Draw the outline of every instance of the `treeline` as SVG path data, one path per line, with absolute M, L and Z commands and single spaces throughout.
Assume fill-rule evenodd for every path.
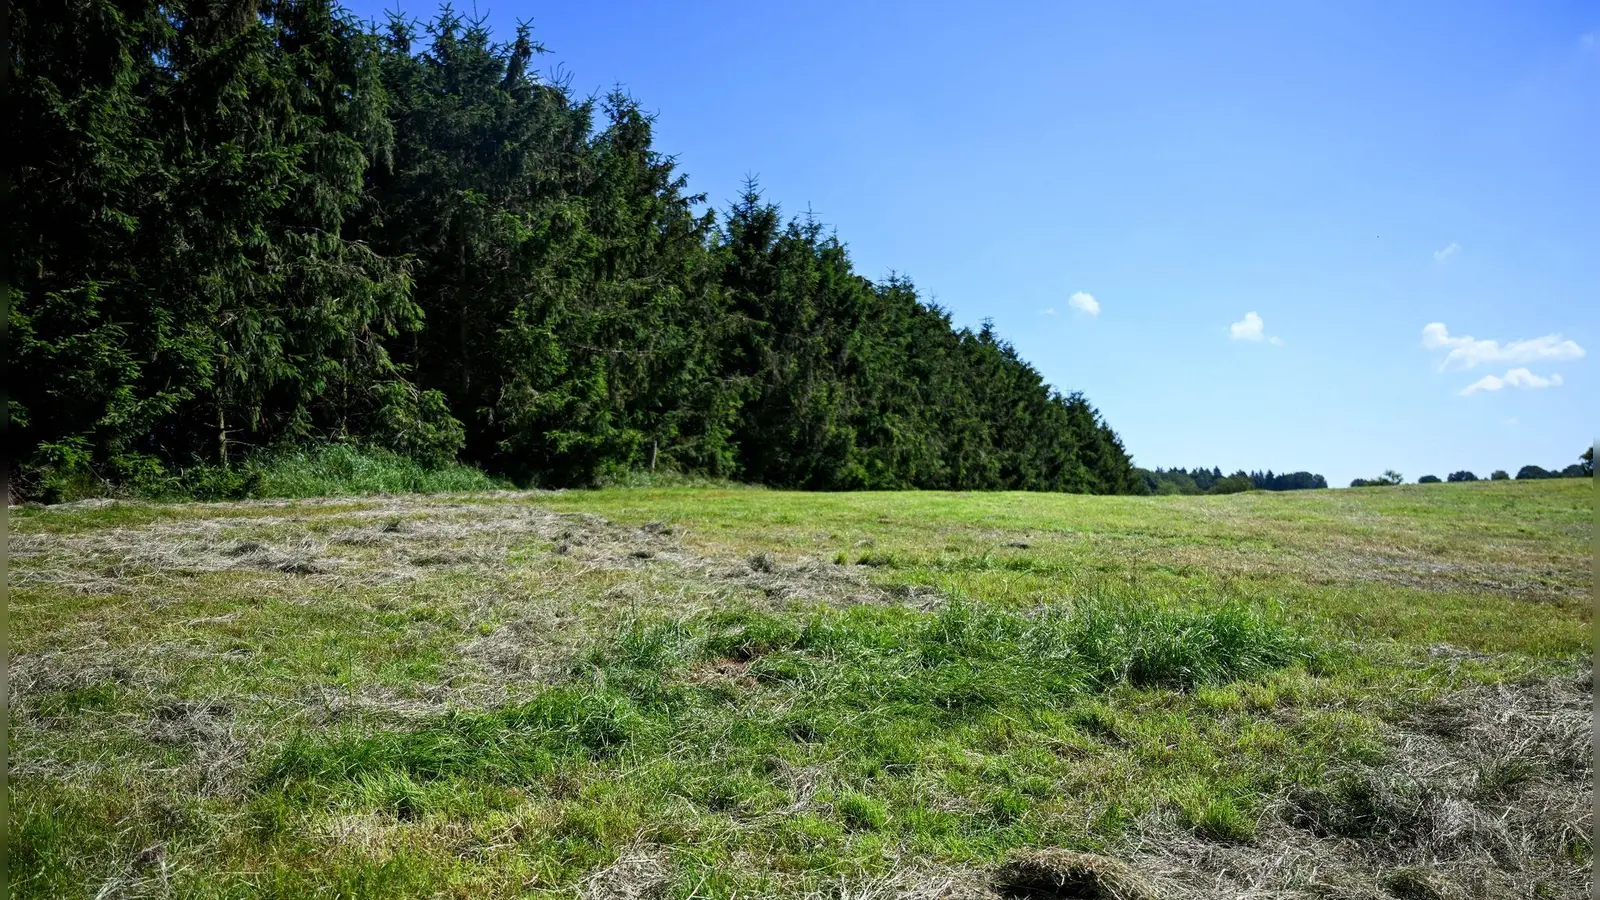
M 1328 484 L 1323 476 L 1303 471 L 1284 473 L 1239 470 L 1225 477 L 1220 468 L 1208 469 L 1201 467 L 1190 470 L 1182 468 L 1163 469 L 1159 467 L 1153 470 L 1137 469 L 1145 493 L 1170 495 L 1175 494 L 1225 494 L 1253 490 L 1284 491 L 1327 488 Z
M 525 482 L 566 486 L 638 469 L 662 469 L 806 488 L 930 488 L 1136 493 L 1142 486 L 1118 437 L 1080 393 L 1057 393 L 990 328 L 957 328 L 904 277 L 875 282 L 856 274 L 844 243 L 812 218 L 786 218 L 751 185 L 722 215 L 704 211 L 671 158 L 654 149 L 651 118 L 627 95 L 586 99 L 532 68 L 543 48 L 524 27 L 506 43 L 447 9 L 425 27 L 396 17 L 380 28 L 362 24 L 327 0 L 25 0 L 13 6 L 11 284 L 7 365 L 13 484 L 42 485 L 58 472 L 90 470 L 109 480 L 140 480 L 192 464 L 226 465 L 267 450 L 338 443 L 383 448 L 433 465 L 461 459 Z
M 1536 465 L 1523 466 L 1515 476 L 1515 480 L 1533 480 L 1563 478 L 1593 478 L 1594 447 L 1590 446 L 1579 457 L 1579 461 L 1558 470 L 1548 470 Z M 1389 470 L 1377 478 L 1356 478 L 1351 483 L 1351 487 L 1392 486 L 1404 483 L 1404 476 L 1393 470 Z M 1448 475 L 1444 481 L 1450 483 L 1474 482 L 1482 480 L 1470 470 L 1459 470 Z M 1505 470 L 1494 470 L 1487 479 L 1493 481 L 1512 480 L 1512 476 Z M 1441 479 L 1433 475 L 1424 475 L 1417 480 L 1418 484 L 1432 484 L 1441 483 Z

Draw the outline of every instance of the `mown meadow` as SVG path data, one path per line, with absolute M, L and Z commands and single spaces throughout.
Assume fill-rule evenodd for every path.
M 1592 891 L 1592 481 L 1562 480 L 1181 497 L 1105 497 L 1020 493 L 804 493 L 708 486 L 173 504 L 96 501 L 10 510 L 9 884 L 14 897 L 968 897 L 1095 896 L 1574 897 Z

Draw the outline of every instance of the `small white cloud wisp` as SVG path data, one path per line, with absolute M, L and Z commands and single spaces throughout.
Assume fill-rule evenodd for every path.
M 1451 242 L 1446 246 L 1434 252 L 1433 256 L 1436 261 L 1442 263 L 1454 255 L 1460 252 L 1462 248 L 1458 242 Z
M 1430 349 L 1449 349 L 1439 367 L 1440 371 L 1470 369 L 1481 364 L 1508 364 L 1569 361 L 1582 358 L 1587 352 L 1575 342 L 1555 333 L 1540 337 L 1501 344 L 1493 340 L 1479 340 L 1468 335 L 1452 336 L 1443 323 L 1435 322 L 1425 326 L 1422 333 L 1423 347 Z
M 1072 294 L 1067 301 L 1069 306 L 1090 316 L 1097 316 L 1101 308 L 1099 303 L 1093 295 L 1084 291 L 1079 291 Z
M 1043 316 L 1057 316 L 1058 314 L 1054 307 L 1047 307 L 1037 311 L 1037 314 Z
M 1469 396 L 1481 392 L 1495 392 L 1506 388 L 1527 389 L 1538 389 L 1559 386 L 1564 382 L 1559 374 L 1553 374 L 1548 377 L 1544 377 L 1534 374 L 1528 368 L 1518 367 L 1507 371 L 1504 376 L 1487 375 L 1458 392 L 1463 396 Z
M 1256 311 L 1251 311 L 1246 313 L 1243 319 L 1230 325 L 1229 330 L 1230 339 L 1257 342 L 1265 341 L 1274 345 L 1281 345 L 1282 341 L 1279 337 L 1266 335 L 1264 331 L 1264 321 Z

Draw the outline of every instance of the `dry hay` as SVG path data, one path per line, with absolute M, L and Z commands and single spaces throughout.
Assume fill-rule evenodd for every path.
M 1576 900 L 1592 896 L 1592 773 L 1589 680 L 1568 678 L 1472 687 L 1420 708 L 1391 726 L 1388 761 L 1334 773 L 1312 792 L 1291 793 L 1270 804 L 1253 840 L 1239 844 L 1207 840 L 1179 827 L 1170 814 L 1156 813 L 1112 856 L 1051 849 L 1021 850 L 987 871 L 917 859 L 895 859 L 882 876 L 844 881 L 808 896 L 860 900 L 1195 900 L 1230 897 L 1254 900 L 1488 900 L 1537 897 L 1543 900 Z M 586 881 L 582 897 L 655 897 L 671 879 L 670 855 L 662 848 L 629 851 Z
M 1082 898 L 1086 900 L 1153 900 L 1158 896 L 1145 878 L 1124 862 L 1098 855 L 1058 850 L 1037 850 L 1017 853 L 1001 867 L 994 877 L 995 888 L 1006 898 L 1033 898 L 1040 900 L 1055 898 Z
M 305 515 L 245 515 L 102 529 L 76 534 L 10 534 L 11 586 L 50 585 L 93 594 L 133 593 L 197 574 L 245 570 L 301 576 L 322 576 L 322 581 L 364 585 L 414 581 L 437 571 L 466 571 L 485 576 L 504 576 L 514 567 L 507 560 L 510 550 L 547 550 L 582 570 L 665 570 L 673 576 L 704 582 L 777 604 L 799 600 L 841 604 L 917 600 L 915 593 L 884 591 L 853 569 L 806 557 L 785 563 L 764 552 L 745 559 L 687 549 L 677 528 L 655 520 L 635 528 L 585 513 L 560 513 L 496 496 L 445 501 L 423 497 L 390 498 L 336 514 L 341 527 L 319 531 L 313 502 Z M 280 502 L 264 501 L 229 505 L 243 513 L 285 505 Z
M 1206 841 L 1157 816 L 1125 856 L 1172 897 L 1308 898 L 1543 898 L 1573 900 L 1592 895 L 1592 793 L 1591 722 L 1592 684 L 1568 677 L 1526 683 L 1477 686 L 1418 709 L 1389 728 L 1387 762 L 1329 773 L 1316 788 L 1277 798 L 1248 845 Z
M 644 900 L 663 896 L 671 878 L 668 853 L 660 847 L 636 846 L 626 849 L 610 864 L 591 873 L 580 886 L 578 896 L 583 900 Z
M 602 599 L 624 614 L 670 608 L 676 613 L 740 602 L 777 606 L 793 602 L 878 603 L 929 602 L 923 594 L 877 588 L 853 569 L 805 559 L 784 562 L 764 553 L 750 558 L 700 553 L 684 546 L 682 531 L 659 521 L 633 527 L 592 515 L 559 513 L 523 503 L 390 498 L 322 521 L 282 502 L 227 505 L 241 513 L 283 508 L 285 515 L 243 515 L 106 528 L 80 533 L 9 534 L 11 587 L 43 587 L 101 596 L 159 611 L 195 593 L 186 580 L 221 573 L 254 573 L 258 578 L 220 586 L 226 600 L 272 598 L 309 604 L 335 590 L 371 588 L 352 600 L 382 611 L 415 602 L 423 578 L 465 574 L 448 625 L 419 620 L 413 629 L 461 628 L 457 665 L 442 684 L 410 684 L 404 693 L 384 686 L 310 686 L 297 699 L 284 698 L 274 718 L 297 717 L 311 724 L 356 720 L 405 722 L 453 708 L 491 706 L 570 674 L 572 655 L 589 639 L 580 610 L 585 577 L 596 572 L 626 574 Z M 238 661 L 252 651 L 212 642 L 202 626 L 227 624 L 238 612 L 171 620 L 186 632 L 174 640 L 126 640 L 113 617 L 68 623 L 52 636 L 53 649 L 14 654 L 7 660 L 13 721 L 32 727 L 53 728 L 37 707 L 46 695 L 111 685 L 147 696 L 147 715 L 106 724 L 131 730 L 157 743 L 187 749 L 204 791 L 222 792 L 244 756 L 244 726 L 225 703 L 161 704 L 178 670 Z M 482 635 L 474 625 L 487 620 L 498 626 Z
M 937 865 L 925 860 L 898 860 L 880 877 L 840 885 L 817 896 L 895 900 L 1048 900 L 1199 900 L 1203 898 L 1387 900 L 1577 900 L 1594 895 L 1589 835 L 1592 831 L 1591 681 L 1567 677 L 1513 684 L 1474 686 L 1417 709 L 1390 727 L 1388 761 L 1330 774 L 1324 790 L 1282 796 L 1269 805 L 1253 840 L 1239 844 L 1206 840 L 1180 827 L 1169 813 L 1156 813 L 1112 857 L 1050 848 L 1019 851 L 989 871 Z

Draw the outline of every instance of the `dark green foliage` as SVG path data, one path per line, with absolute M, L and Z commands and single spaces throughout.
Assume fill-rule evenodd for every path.
M 508 486 L 477 469 L 457 463 L 430 463 L 385 449 L 340 444 L 259 452 L 241 462 L 228 465 L 205 463 L 170 468 L 154 466 L 130 474 L 115 486 L 98 482 L 83 469 L 54 470 L 33 485 L 36 495 L 47 502 L 65 502 L 113 493 L 158 501 L 186 500 L 217 501 L 270 498 L 300 498 L 389 494 L 485 491 Z
M 14 272 L 9 319 L 13 481 L 32 497 L 83 495 L 122 485 L 188 486 L 204 496 L 250 493 L 248 460 L 313 445 L 352 444 L 396 452 L 437 470 L 460 459 L 529 483 L 589 484 L 654 470 L 821 489 L 924 487 L 1130 493 L 1142 489 L 1119 438 L 1079 393 L 1060 394 L 988 327 L 960 330 L 901 277 L 875 284 L 854 272 L 845 245 L 812 218 L 787 220 L 750 185 L 720 220 L 653 143 L 653 121 L 626 95 L 584 101 L 529 68 L 542 48 L 523 27 L 506 43 L 447 9 L 425 28 L 397 17 L 379 29 L 354 22 L 331 0 L 25 0 L 17 6 L 12 81 L 19 141 L 9 161 L 17 202 L 10 233 Z
M 1240 470 L 1229 476 L 1223 476 L 1220 468 L 1187 470 L 1182 468 L 1165 469 L 1159 468 L 1153 470 L 1135 469 L 1147 494 L 1223 494 L 1254 490 L 1281 491 L 1327 488 L 1326 478 L 1309 472 L 1280 473 Z
M 1404 483 L 1404 478 L 1402 474 L 1394 470 L 1386 470 L 1383 474 L 1375 478 L 1369 479 L 1358 478 L 1353 480 L 1350 487 L 1392 486 Z
M 1532 480 L 1558 478 L 1588 478 L 1593 476 L 1593 447 L 1588 447 L 1579 457 L 1580 462 L 1572 464 L 1558 470 L 1547 470 L 1534 464 L 1522 467 L 1516 475 L 1516 480 Z
M 1258 490 L 1278 491 L 1312 489 L 1324 489 L 1328 487 L 1327 481 L 1323 476 L 1304 471 L 1275 474 L 1269 470 L 1264 473 L 1252 472 L 1250 476 Z
M 1496 470 L 1491 473 L 1490 480 L 1494 481 L 1509 480 L 1511 476 L 1504 470 Z
M 1141 468 L 1137 470 L 1144 487 L 1144 493 L 1163 495 L 1190 495 L 1203 493 L 1194 480 L 1187 472 L 1181 469 L 1164 470 L 1159 467 L 1154 471 Z
M 298 498 L 382 494 L 481 491 L 503 486 L 478 470 L 457 464 L 428 465 L 412 457 L 379 449 L 357 449 L 343 444 L 254 456 L 243 465 L 231 467 L 199 466 L 183 470 L 177 490 L 169 491 L 168 496 L 216 499 L 266 498 Z M 200 484 L 207 478 L 230 485 L 235 478 L 243 489 L 209 492 Z
M 1441 483 L 1441 480 L 1437 476 L 1431 475 L 1424 475 L 1418 479 L 1418 484 L 1432 484 Z
M 315 0 L 261 0 L 255 3 L 69 1 L 18 5 L 12 73 L 18 132 L 30 134 L 9 158 L 18 212 L 12 222 L 13 294 L 9 317 L 16 348 L 7 360 L 18 461 L 36 471 L 91 470 L 103 480 L 126 481 L 163 462 L 202 457 L 224 462 L 243 448 L 358 433 L 381 440 L 383 418 L 426 419 L 440 404 L 392 388 L 400 373 L 387 355 L 385 340 L 420 325 L 403 259 L 382 256 L 345 234 L 351 216 L 363 205 L 366 169 L 387 154 L 392 133 L 375 65 L 377 45 L 333 5 Z M 404 448 L 435 456 L 453 454 L 459 434 L 434 426 L 432 447 L 414 435 Z M 411 409 L 393 413 L 388 407 L 411 398 Z
M 1223 478 L 1214 483 L 1209 492 L 1213 494 L 1228 494 L 1245 492 L 1254 489 L 1254 483 L 1248 476 L 1240 475 L 1236 475 Z
M 1454 483 L 1459 482 L 1472 482 L 1480 480 L 1472 471 L 1461 470 L 1452 473 L 1447 477 L 1447 481 Z
M 919 302 L 911 281 L 897 277 L 876 285 L 853 273 L 845 246 L 813 219 L 784 221 L 748 184 L 714 245 L 731 320 L 741 323 L 724 346 L 724 369 L 748 396 L 735 426 L 738 470 L 746 477 L 767 483 L 826 489 L 875 488 L 1021 489 L 1105 493 L 1133 493 L 1138 483 L 1119 439 L 1080 394 L 1058 395 L 989 328 L 953 330 L 947 313 Z

